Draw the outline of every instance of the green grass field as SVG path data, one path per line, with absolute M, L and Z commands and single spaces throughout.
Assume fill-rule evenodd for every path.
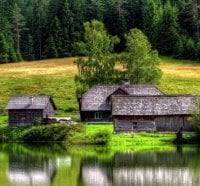
M 21 95 L 45 95 L 43 94 L 51 95 L 55 101 L 58 108 L 57 115 L 77 117 L 78 115 L 78 106 L 75 94 L 75 88 L 74 76 L 77 72 L 77 67 L 73 64 L 74 58 L 64 58 L 62 59 L 54 59 L 38 61 L 29 62 L 25 62 L 6 64 L 1 64 L 0 67 L 0 124 L 7 123 L 7 117 L 5 107 L 8 101 L 10 96 Z M 158 87 L 164 92 L 168 94 L 197 94 L 200 98 L 200 64 L 193 61 L 183 60 L 175 60 L 171 58 L 167 57 L 161 57 L 161 68 L 163 72 L 163 76 Z
M 175 133 L 170 132 L 162 133 L 161 132 L 157 133 L 146 132 L 132 133 L 114 133 L 113 126 L 112 124 L 104 125 L 106 124 L 90 124 L 88 125 L 84 125 L 84 130 L 81 132 L 75 133 L 74 132 L 70 139 L 71 143 L 77 145 L 90 143 L 92 140 L 92 136 L 96 133 L 100 131 L 109 131 L 111 135 L 111 138 L 109 143 L 107 147 L 112 151 L 121 151 L 132 150 L 136 151 L 155 150 L 170 150 L 177 147 L 175 146 L 177 145 L 173 145 L 173 142 L 176 137 Z M 184 133 L 183 136 L 184 139 L 189 139 L 194 134 L 190 133 Z

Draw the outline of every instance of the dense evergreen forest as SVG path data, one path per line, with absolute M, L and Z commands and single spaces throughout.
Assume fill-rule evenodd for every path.
M 13 62 L 23 60 L 29 60 L 62 57 L 80 55 L 76 43 L 82 41 L 84 32 L 83 23 L 95 19 L 102 21 L 111 35 L 117 35 L 120 39 L 120 43 L 115 48 L 116 53 L 124 50 L 125 46 L 124 34 L 128 32 L 131 28 L 139 28 L 147 35 L 153 47 L 158 50 L 161 55 L 170 55 L 179 58 L 200 60 L 200 0 L 122 0 L 0 0 L 0 63 Z

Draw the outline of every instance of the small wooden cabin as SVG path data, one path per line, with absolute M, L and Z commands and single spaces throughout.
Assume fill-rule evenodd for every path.
M 12 127 L 17 127 L 21 126 L 32 125 L 36 119 L 44 119 L 49 117 L 53 117 L 56 109 L 56 106 L 53 100 L 50 96 L 18 96 L 14 97 L 11 97 L 6 108 L 8 112 L 9 122 L 9 126 Z
M 127 84 L 123 85 L 99 85 L 95 86 L 90 89 L 84 94 L 82 96 L 78 101 L 79 101 L 79 106 L 81 121 L 86 122 L 111 122 L 113 121 L 112 110 L 112 96 L 117 95 L 125 95 L 123 96 L 130 95 L 134 96 L 143 95 L 163 95 L 163 94 L 156 86 L 152 85 L 134 85 Z
M 181 95 L 175 96 L 162 95 L 158 96 L 112 96 L 112 113 L 114 120 L 114 127 L 116 132 L 139 131 L 177 131 L 181 128 L 186 131 L 192 130 L 192 127 L 188 121 L 188 116 L 191 116 L 193 110 L 198 108 L 197 97 L 193 95 Z

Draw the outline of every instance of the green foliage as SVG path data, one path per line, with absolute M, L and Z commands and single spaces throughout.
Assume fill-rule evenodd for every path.
M 86 90 L 94 85 L 99 84 L 111 84 L 117 81 L 117 73 L 115 69 L 116 60 L 111 53 L 114 49 L 114 45 L 119 41 L 117 37 L 110 36 L 105 29 L 104 24 L 96 20 L 91 21 L 93 22 L 88 22 L 84 23 L 85 33 L 84 37 L 85 41 L 78 44 L 81 52 L 88 57 L 87 59 L 83 58 L 78 58 L 75 62 L 77 65 L 79 74 L 75 78 L 77 85 L 77 95 L 81 95 Z
M 46 39 L 45 54 L 47 58 L 57 58 L 58 57 L 58 53 L 55 42 L 54 41 L 53 37 L 51 34 L 47 40 Z
M 196 27 L 195 10 L 195 8 L 193 0 L 189 0 L 185 1 L 182 1 L 181 6 L 178 8 L 180 9 L 178 17 L 179 22 L 182 29 L 183 34 L 185 31 L 188 35 L 193 36 L 195 35 Z
M 102 130 L 100 131 L 99 131 L 92 136 L 92 143 L 96 144 L 97 145 L 105 145 L 109 143 L 111 139 L 111 133 L 107 130 Z
M 64 141 L 67 137 L 68 130 L 67 125 L 53 124 L 52 125 L 40 126 L 32 127 L 23 133 L 22 138 L 22 140 L 27 142 L 42 141 Z
M 159 31 L 160 23 L 162 19 L 163 10 L 161 5 L 161 1 L 159 0 L 147 0 L 145 4 L 144 3 L 143 11 L 142 16 L 143 14 L 143 30 L 145 34 L 146 34 L 149 39 L 150 43 L 151 41 L 152 46 L 156 48 L 157 42 L 159 42 L 158 39 L 159 35 Z
M 196 51 L 196 46 L 199 36 L 199 1 L 187 0 L 178 0 L 176 1 L 168 0 L 110 0 L 37 0 L 28 2 L 27 0 L 11 0 L 7 1 L 3 0 L 0 7 L 0 30 L 4 35 L 6 43 L 8 47 L 8 62 L 13 62 L 22 60 L 22 56 L 26 60 L 61 57 L 79 55 L 81 54 L 75 43 L 84 41 L 84 32 L 83 23 L 95 19 L 103 22 L 110 35 L 116 35 L 120 38 L 120 42 L 115 45 L 114 50 L 117 53 L 125 51 L 125 39 L 124 35 L 132 28 L 137 28 L 142 29 L 149 39 L 153 48 L 157 49 L 160 53 L 167 55 L 173 55 L 180 58 L 179 53 L 183 49 L 182 53 L 186 53 L 186 47 L 181 48 L 179 40 L 179 36 L 183 35 L 194 40 L 195 47 L 191 49 L 194 54 Z M 198 58 L 191 55 L 192 59 L 198 60 Z M 184 54 L 180 56 L 184 59 Z M 177 48 L 180 51 L 176 52 Z M 29 36 L 33 37 L 31 40 Z
M 12 22 L 14 33 L 15 42 L 17 50 L 18 51 L 20 52 L 21 48 L 21 33 L 24 29 L 25 31 L 25 24 L 26 24 L 24 16 L 21 13 L 21 8 L 17 5 L 19 4 L 15 3 L 13 8 L 12 11 Z
M 34 142 L 38 141 L 43 142 L 54 142 L 65 141 L 65 139 L 68 143 L 70 141 L 68 139 L 70 135 L 75 135 L 75 134 L 80 132 L 83 130 L 82 125 L 76 125 L 58 124 L 53 124 L 49 125 L 44 125 L 30 126 L 14 128 L 11 128 L 7 126 L 1 126 L 0 129 L 0 141 L 3 142 L 23 142 L 21 141 L 28 142 Z
M 124 71 L 125 75 L 130 81 L 132 83 L 140 84 L 141 83 L 153 83 L 158 82 L 158 81 L 161 77 L 161 70 L 159 69 L 159 65 L 160 61 L 158 57 L 157 51 L 153 51 L 151 48 L 151 45 L 148 40 L 146 36 L 138 29 L 133 29 L 125 36 L 127 41 L 127 51 L 124 55 L 122 59 L 122 63 L 124 67 Z
M 43 123 L 41 118 L 36 118 L 33 123 L 33 125 L 42 125 Z
M 34 44 L 33 37 L 29 34 L 27 38 L 27 41 L 25 47 L 25 51 L 23 52 L 23 56 L 26 60 L 30 61 L 35 59 L 34 48 Z
M 9 58 L 8 53 L 9 49 L 5 39 L 5 37 L 1 32 L 0 35 L 0 61 L 1 63 L 5 63 L 9 61 Z
M 173 6 L 170 2 L 169 0 L 167 0 L 167 1 L 163 8 L 163 14 L 159 27 L 159 35 L 157 39 L 158 39 L 157 48 L 160 53 L 165 55 L 169 55 L 173 53 L 179 34 L 179 25 L 177 20 L 178 18 L 178 12 L 176 6 Z
M 197 135 L 200 137 L 200 107 L 198 111 L 194 111 L 192 116 L 190 117 L 190 121 L 193 126 L 195 130 Z

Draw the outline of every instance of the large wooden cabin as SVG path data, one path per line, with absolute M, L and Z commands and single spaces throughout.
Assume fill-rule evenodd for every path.
M 130 95 L 134 96 L 143 95 L 163 95 L 163 94 L 158 88 L 153 85 L 133 85 L 128 84 L 124 85 L 99 85 L 95 86 L 90 89 L 84 94 L 82 96 L 79 100 L 79 107 L 80 111 L 81 121 L 86 122 L 111 122 L 113 121 L 112 112 L 112 96 L 117 95 L 124 95 L 122 96 Z
M 192 127 L 187 118 L 192 114 L 193 110 L 197 108 L 197 100 L 196 96 L 190 95 L 180 95 L 176 96 L 170 95 L 171 96 L 165 95 L 160 96 L 112 96 L 112 113 L 114 120 L 114 127 L 116 132 L 131 131 L 177 131 L 181 129 L 185 131 L 191 131 Z
M 153 85 L 133 85 L 127 84 L 122 86 L 114 85 L 106 85 L 102 86 L 98 85 L 93 87 L 86 92 L 79 100 L 79 107 L 80 111 L 81 121 L 94 123 L 95 122 L 101 123 L 104 122 L 114 122 L 114 128 L 116 132 L 141 131 L 145 130 L 148 131 L 176 131 L 180 129 L 188 131 L 192 130 L 192 127 L 188 121 L 188 117 L 191 116 L 193 110 L 197 108 L 197 97 L 193 95 L 166 95 L 155 86 Z

